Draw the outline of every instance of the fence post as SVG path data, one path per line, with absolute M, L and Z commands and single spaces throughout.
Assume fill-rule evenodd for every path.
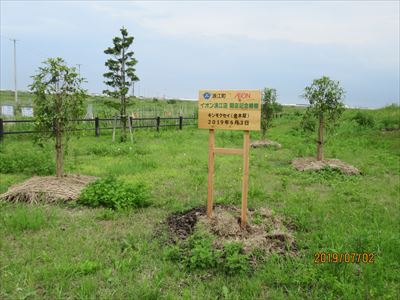
M 95 117 L 95 135 L 96 137 L 100 136 L 100 132 L 99 119 L 98 117 Z
M 4 131 L 3 119 L 1 117 L 0 119 L 0 142 L 2 142 L 4 137 L 3 135 Z
M 183 121 L 183 117 L 181 115 L 179 118 L 179 129 L 182 130 Z
M 158 133 L 159 131 L 160 123 L 160 119 L 159 115 L 156 119 L 157 122 L 156 127 Z
M 128 120 L 129 124 L 128 122 L 129 126 L 129 129 L 130 133 L 131 143 L 133 143 L 133 139 L 132 126 L 132 122 L 133 124 L 132 120 L 132 116 L 129 116 L 129 122 Z

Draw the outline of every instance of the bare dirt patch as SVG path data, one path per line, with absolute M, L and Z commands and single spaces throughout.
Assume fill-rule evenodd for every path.
M 282 145 L 274 141 L 268 140 L 258 140 L 260 141 L 255 141 L 251 142 L 250 146 L 253 148 L 268 147 L 270 147 L 278 149 L 282 148 Z
M 317 171 L 329 168 L 340 170 L 342 172 L 349 175 L 356 175 L 361 174 L 360 170 L 359 170 L 353 166 L 346 163 L 338 159 L 329 159 L 318 161 L 314 158 L 310 157 L 304 158 L 297 158 L 292 161 L 292 166 L 299 171 Z
M 174 240 L 179 239 L 184 240 L 188 237 L 194 232 L 194 228 L 197 222 L 199 217 L 206 214 L 206 210 L 205 207 L 198 207 L 187 211 L 183 213 L 175 213 L 169 216 L 166 221 L 171 237 Z
M 11 186 L 8 191 L 0 196 L 0 199 L 12 202 L 23 202 L 32 203 L 45 202 L 49 203 L 59 201 L 65 201 L 74 200 L 78 198 L 81 191 L 85 186 L 96 179 L 96 177 L 79 175 L 67 175 L 59 178 L 52 176 L 41 177 L 37 176 L 31 178 L 22 183 Z
M 240 208 L 229 205 L 217 205 L 214 209 L 212 219 L 207 217 L 205 207 L 198 207 L 181 214 L 173 214 L 167 220 L 168 227 L 171 235 L 176 239 L 184 240 L 197 230 L 204 230 L 215 236 L 214 245 L 217 248 L 222 248 L 224 243 L 229 242 L 239 242 L 243 244 L 243 251 L 248 252 L 256 250 L 261 250 L 269 253 L 273 253 L 295 255 L 297 251 L 297 247 L 294 239 L 292 230 L 286 227 L 281 217 L 274 214 L 267 208 L 261 208 L 257 210 L 249 210 L 248 215 L 248 222 L 244 229 L 240 225 Z

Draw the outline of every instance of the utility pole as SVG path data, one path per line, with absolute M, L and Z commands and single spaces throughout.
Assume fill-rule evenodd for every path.
M 15 98 L 15 103 L 18 103 L 18 99 L 17 84 L 17 77 L 16 60 L 16 39 L 11 39 L 9 40 L 13 41 L 14 49 L 14 76 Z
M 135 95 L 135 91 L 134 86 L 135 82 L 133 80 L 132 82 L 132 94 L 133 98 Z
M 77 64 L 78 68 L 78 73 L 80 77 L 81 73 L 80 66 L 83 64 Z

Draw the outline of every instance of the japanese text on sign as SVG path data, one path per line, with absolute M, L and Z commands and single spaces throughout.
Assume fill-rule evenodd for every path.
M 261 104 L 261 92 L 257 90 L 201 90 L 199 93 L 199 101 L 198 105 L 199 113 L 199 118 L 198 127 L 206 129 L 218 129 L 241 130 L 260 130 Z

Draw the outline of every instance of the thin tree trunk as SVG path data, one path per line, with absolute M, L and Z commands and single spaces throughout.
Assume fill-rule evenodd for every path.
M 126 128 L 127 124 L 126 119 L 126 111 L 125 107 L 126 103 L 125 100 L 125 96 L 122 96 L 122 100 L 121 117 L 122 128 L 121 137 L 121 142 L 125 142 L 126 140 Z
M 61 131 L 59 127 L 59 123 L 57 121 L 56 130 L 56 146 L 55 144 L 56 152 L 56 176 L 58 177 L 62 177 L 63 173 L 63 153 L 62 140 L 62 136 Z
M 114 116 L 113 125 L 112 140 L 114 143 L 115 141 L 115 135 L 116 129 L 117 117 L 116 115 Z
M 121 119 L 122 125 L 121 142 L 125 142 L 127 137 L 126 130 L 127 125 L 126 120 L 126 95 L 122 93 L 121 98 Z M 122 85 L 122 89 L 125 89 L 125 48 L 122 48 L 122 62 L 121 69 Z M 125 40 L 123 37 L 122 44 L 124 44 Z
M 323 159 L 323 143 L 324 125 L 324 120 L 323 116 L 320 116 L 319 121 L 318 139 L 317 144 L 317 161 L 322 161 Z
M 56 117 L 55 122 L 55 132 L 56 142 L 55 146 L 56 150 L 56 177 L 62 177 L 63 173 L 63 159 L 62 138 L 62 130 L 60 122 L 59 117 Z M 62 103 L 61 96 L 57 93 L 56 100 L 56 107 L 57 115 L 59 115 L 61 111 L 61 107 Z M 57 89 L 58 91 L 58 87 L 57 85 Z
M 264 121 L 262 125 L 263 129 L 262 127 L 262 140 L 265 140 L 266 136 L 267 127 L 268 127 L 267 113 L 265 112 L 263 117 L 264 119 Z
M 264 103 L 264 111 L 262 115 L 263 119 L 262 126 L 262 140 L 265 140 L 267 128 L 268 128 L 268 124 L 267 109 L 267 103 Z

